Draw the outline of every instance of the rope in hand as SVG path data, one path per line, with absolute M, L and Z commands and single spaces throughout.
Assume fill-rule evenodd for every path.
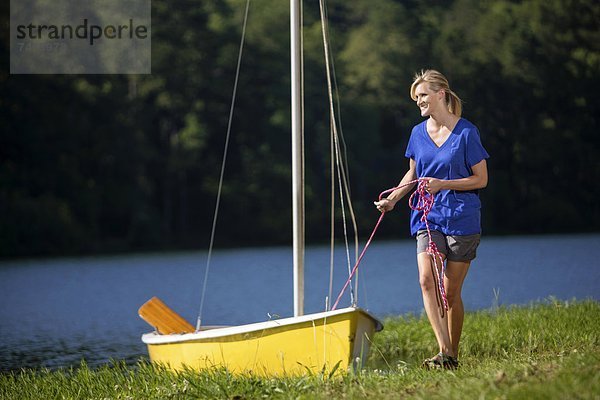
M 429 240 L 429 244 L 427 248 L 427 254 L 434 258 L 433 267 L 435 268 L 434 279 L 437 283 L 438 291 L 436 291 L 436 296 L 443 318 L 444 312 L 448 310 L 448 305 L 445 290 L 444 282 L 445 266 L 441 259 L 441 255 L 435 243 L 433 242 L 427 217 L 434 203 L 435 195 L 428 192 L 426 189 L 427 179 L 420 178 L 384 191 L 379 196 L 379 200 L 382 200 L 383 196 L 401 188 L 418 183 L 417 188 L 411 195 L 409 199 L 409 207 L 414 210 L 423 212 L 421 219 L 425 224 Z M 382 211 L 380 216 L 366 244 L 350 274 L 345 284 L 341 290 L 331 310 L 335 310 L 343 294 L 350 283 L 352 278 L 356 272 L 363 257 L 382 221 L 386 211 Z M 417 200 L 415 204 L 415 195 Z

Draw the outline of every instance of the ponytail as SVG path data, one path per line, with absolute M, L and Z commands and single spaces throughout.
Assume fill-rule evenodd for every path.
M 457 116 L 457 117 L 461 117 L 462 113 L 462 102 L 458 95 L 450 89 L 446 89 L 446 100 L 448 107 L 449 112 Z

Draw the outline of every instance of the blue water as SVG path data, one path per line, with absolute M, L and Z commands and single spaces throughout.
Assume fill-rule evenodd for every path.
M 186 252 L 4 262 L 0 264 L 0 371 L 26 367 L 58 367 L 76 365 L 84 358 L 89 365 L 99 365 L 113 359 L 123 359 L 131 363 L 146 355 L 146 350 L 140 339 L 141 334 L 152 329 L 136 315 L 138 307 L 155 294 L 195 325 L 206 264 L 206 252 Z M 468 310 L 490 308 L 494 305 L 525 304 L 554 297 L 565 300 L 591 298 L 600 300 L 600 262 L 594 251 L 600 248 L 600 234 L 584 235 L 507 237 L 485 237 L 465 282 L 462 296 Z M 285 317 L 293 314 L 291 250 L 286 248 L 257 248 L 213 252 L 202 322 L 207 325 L 241 324 L 269 319 L 269 315 Z M 408 313 L 422 313 L 422 304 L 418 283 L 413 241 L 374 242 L 361 263 L 359 305 L 380 317 Z M 305 313 L 324 310 L 329 278 L 329 247 L 310 247 L 306 253 L 305 288 Z M 336 275 L 334 281 L 334 298 L 344 283 L 347 272 L 344 250 L 336 251 Z M 349 297 L 345 296 L 341 306 L 349 305 Z

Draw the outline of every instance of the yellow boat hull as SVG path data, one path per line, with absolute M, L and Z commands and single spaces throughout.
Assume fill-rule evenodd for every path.
M 352 366 L 360 365 L 367 358 L 373 334 L 383 328 L 382 323 L 361 308 L 347 308 L 345 309 L 233 327 L 223 327 L 186 334 L 164 335 L 153 333 L 143 335 L 142 339 L 147 345 L 150 358 L 152 362 L 163 364 L 174 370 L 181 370 L 186 367 L 199 370 L 223 367 L 234 373 L 250 373 L 267 376 L 276 376 L 299 375 L 309 372 L 331 371 L 335 368 L 339 371 L 345 371 Z

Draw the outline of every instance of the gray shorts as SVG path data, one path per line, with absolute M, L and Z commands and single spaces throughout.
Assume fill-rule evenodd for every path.
M 432 241 L 436 244 L 438 251 L 446 256 L 448 261 L 456 261 L 463 262 L 472 261 L 476 256 L 476 251 L 479 244 L 481 236 L 480 234 L 466 235 L 445 235 L 439 231 L 431 230 Z M 429 238 L 426 230 L 419 230 L 416 235 L 417 245 L 417 254 L 425 252 L 429 244 Z

